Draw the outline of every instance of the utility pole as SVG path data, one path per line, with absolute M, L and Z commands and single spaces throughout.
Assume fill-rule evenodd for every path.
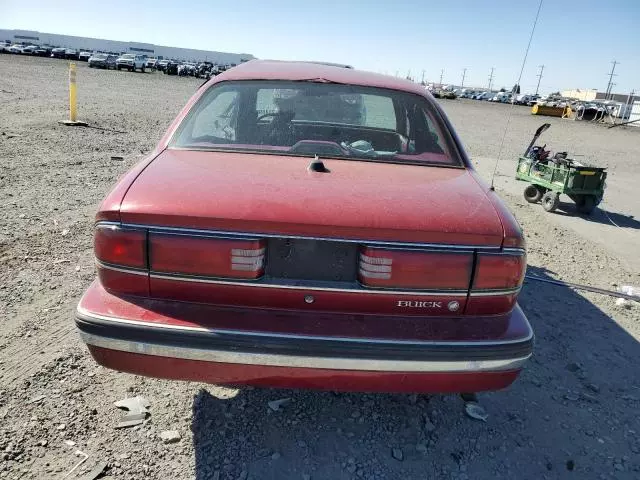
M 629 105 L 634 97 L 635 95 L 635 90 L 631 90 L 631 92 L 629 94 L 625 103 L 625 105 Z
M 467 68 L 464 68 L 463 70 L 461 84 L 461 88 L 465 87 L 464 86 L 464 82 L 466 74 Z
M 490 92 L 493 80 L 493 76 L 495 68 L 496 67 L 492 67 L 491 70 L 489 78 L 488 89 Z
M 425 70 L 422 70 L 421 80 L 421 84 L 425 84 L 424 83 Z
M 613 76 L 616 76 L 615 71 L 616 65 L 620 63 L 615 60 L 611 62 L 612 64 L 612 69 L 610 73 L 609 74 L 609 80 L 605 96 L 605 99 L 609 99 L 609 95 L 611 94 L 612 88 L 615 84 L 612 82 Z
M 535 95 L 538 95 L 541 79 L 543 75 L 544 68 L 545 66 L 543 65 L 541 65 L 539 66 L 540 70 L 537 76 L 538 78 L 538 80 Z
M 440 86 L 442 86 L 443 75 L 444 73 L 444 69 L 441 70 L 440 81 Z
M 624 111 L 622 113 L 622 119 L 624 120 L 627 115 L 630 115 L 630 113 L 631 108 L 632 104 L 633 100 L 634 102 L 635 90 L 631 90 L 629 94 L 625 103 Z

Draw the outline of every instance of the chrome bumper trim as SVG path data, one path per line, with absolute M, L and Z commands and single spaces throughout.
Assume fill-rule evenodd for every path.
M 479 341 L 430 341 L 387 339 L 377 339 L 350 337 L 344 337 L 309 335 L 301 335 L 285 333 L 259 332 L 254 331 L 223 329 L 213 329 L 202 327 L 154 323 L 116 317 L 94 313 L 78 306 L 76 312 L 77 318 L 88 321 L 98 320 L 117 325 L 143 327 L 180 332 L 204 333 L 241 335 L 249 337 L 264 337 L 289 339 L 330 341 L 350 343 L 368 344 L 409 345 L 438 346 L 490 346 L 511 345 L 531 341 L 534 336 L 533 330 L 529 324 L 527 337 L 510 340 Z
M 294 368 L 391 372 L 483 372 L 506 371 L 521 369 L 531 355 L 519 358 L 494 360 L 458 361 L 420 361 L 318 357 L 252 353 L 189 348 L 113 339 L 80 332 L 82 340 L 89 345 L 124 352 L 180 359 L 224 363 Z

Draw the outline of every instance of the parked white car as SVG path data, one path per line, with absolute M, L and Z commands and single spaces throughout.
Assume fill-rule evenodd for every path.
M 130 71 L 134 71 L 138 69 L 144 73 L 145 71 L 146 58 L 142 55 L 130 54 L 124 54 L 116 60 L 116 66 L 117 70 L 126 69 Z
M 508 98 L 510 94 L 507 92 L 498 92 L 498 93 L 494 95 L 490 98 L 488 100 L 493 102 L 504 103 L 505 103 Z

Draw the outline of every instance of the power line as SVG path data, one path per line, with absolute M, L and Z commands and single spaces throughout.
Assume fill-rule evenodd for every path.
M 512 102 L 503 134 L 491 179 L 491 184 L 490 189 L 495 191 L 494 185 L 494 181 L 500 159 L 503 149 L 505 140 L 509 127 L 511 116 L 513 112 L 513 107 L 516 102 Z M 540 0 L 535 18 L 530 35 L 528 44 L 526 49 L 517 83 L 519 85 L 521 82 L 522 77 L 529 51 L 540 14 L 541 9 L 543 4 L 543 0 Z M 493 68 L 492 73 L 493 75 Z
M 538 95 L 539 88 L 545 65 L 541 65 L 539 66 L 540 70 L 537 76 L 538 78 L 538 80 L 535 95 Z
M 493 76 L 495 68 L 496 67 L 492 67 L 491 70 L 489 78 L 488 89 L 490 92 L 493 80 Z
M 463 70 L 461 84 L 461 88 L 465 87 L 464 86 L 464 82 L 466 74 L 467 68 L 464 68 Z

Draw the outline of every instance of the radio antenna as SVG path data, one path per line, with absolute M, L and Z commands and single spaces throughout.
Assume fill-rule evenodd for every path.
M 491 178 L 491 184 L 490 189 L 495 191 L 494 185 L 494 181 L 500 159 L 503 149 L 506 136 L 508 131 L 515 102 L 515 98 L 512 98 L 511 108 L 510 108 L 501 142 Z M 520 73 L 516 85 L 520 85 L 527 58 L 530 48 L 542 6 L 544 0 L 540 0 L 539 4 L 528 42 L 522 63 Z M 516 94 L 517 90 L 513 93 Z

